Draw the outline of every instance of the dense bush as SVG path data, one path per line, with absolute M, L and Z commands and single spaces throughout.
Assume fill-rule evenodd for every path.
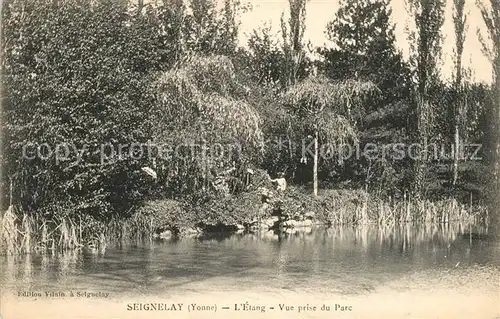
M 128 145 L 122 150 L 128 154 L 130 144 L 145 142 L 148 138 L 148 112 L 155 100 L 149 84 L 151 71 L 159 67 L 160 55 L 156 50 L 143 51 L 136 44 L 141 43 L 144 48 L 157 45 L 155 26 L 145 18 L 130 17 L 126 7 L 116 5 L 114 1 L 102 1 L 95 3 L 84 1 L 11 1 L 5 2 L 3 14 L 3 43 L 3 107 L 5 123 L 3 153 L 7 155 L 3 164 L 5 177 L 12 178 L 14 190 L 14 203 L 25 211 L 41 210 L 50 215 L 85 213 L 107 218 L 116 211 L 123 211 L 142 196 L 137 190 L 141 160 L 110 158 L 102 166 L 102 146 L 106 147 L 107 155 L 120 144 Z M 41 156 L 31 153 L 37 146 L 41 147 Z M 30 159 L 23 155 L 23 148 L 28 147 Z M 58 146 L 61 153 L 54 152 Z

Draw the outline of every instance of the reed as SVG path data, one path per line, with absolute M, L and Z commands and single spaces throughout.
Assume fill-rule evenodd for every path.
M 14 208 L 10 207 L 1 217 L 0 248 L 0 254 L 6 255 L 19 254 L 26 254 L 34 252 L 60 251 L 85 247 L 105 247 L 106 237 L 102 230 L 106 228 L 105 225 L 94 220 L 83 224 L 75 218 L 66 217 L 54 218 L 49 219 L 37 214 L 29 214 L 25 213 L 19 214 L 14 214 Z M 102 227 L 95 227 L 96 223 Z
M 21 242 L 21 251 L 25 252 L 30 251 L 32 246 L 35 232 L 33 219 L 28 216 L 29 215 L 24 214 L 22 218 L 21 229 L 21 233 L 22 237 Z
M 126 217 L 115 215 L 107 222 L 100 221 L 88 216 L 73 216 L 59 212 L 59 217 L 48 218 L 44 215 L 17 212 L 12 205 L 1 217 L 0 254 L 13 254 L 49 251 L 53 252 L 87 247 L 95 251 L 105 249 L 109 243 L 136 240 L 152 240 L 156 233 L 166 230 L 172 230 L 174 234 L 186 227 L 195 227 L 200 224 L 211 225 L 219 223 L 226 225 L 243 224 L 261 204 L 259 195 L 246 197 L 206 202 L 196 209 L 172 200 L 150 202 Z M 317 198 L 301 189 L 291 187 L 276 202 L 281 210 L 292 216 L 298 213 L 314 212 L 317 220 L 326 224 L 337 226 L 352 225 L 359 227 L 372 224 L 382 228 L 391 228 L 403 225 L 446 225 L 457 222 L 488 225 L 488 209 L 484 206 L 460 203 L 454 199 L 445 199 L 438 201 L 413 198 L 406 193 L 402 199 L 383 199 L 363 191 L 333 190 L 322 190 Z
M 394 226 L 398 224 L 413 223 L 429 224 L 438 223 L 448 223 L 456 221 L 478 222 L 483 224 L 487 221 L 489 214 L 486 206 L 461 203 L 452 198 L 435 201 L 424 199 L 412 198 L 409 194 L 405 194 L 401 200 L 395 200 L 391 198 L 383 199 L 363 191 L 331 190 L 322 191 L 316 199 L 295 189 L 291 189 L 290 191 L 293 204 L 286 205 L 288 200 L 284 199 L 286 209 L 293 210 L 300 206 L 302 210 L 310 210 L 315 212 L 319 219 L 333 225 L 360 225 L 373 224 Z
M 13 254 L 17 252 L 18 244 L 18 230 L 16 226 L 16 221 L 17 219 L 12 205 L 7 210 L 3 215 L 1 219 L 0 245 L 1 251 L 3 251 L 7 254 Z

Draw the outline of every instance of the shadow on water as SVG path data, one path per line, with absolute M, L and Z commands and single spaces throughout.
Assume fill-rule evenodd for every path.
M 387 227 L 373 226 L 350 228 L 323 228 L 295 230 L 277 234 L 273 232 L 212 234 L 199 238 L 186 238 L 175 240 L 122 244 L 110 247 L 104 252 L 68 251 L 54 255 L 32 255 L 1 258 L 0 263 L 3 270 L 0 279 L 2 287 L 25 291 L 39 289 L 63 290 L 74 289 L 89 289 L 120 293 L 148 294 L 162 292 L 238 289 L 246 287 L 300 290 L 324 290 L 346 294 L 372 290 L 385 282 L 416 272 L 435 272 L 437 276 L 443 269 L 467 268 L 482 265 L 498 270 L 500 266 L 500 244 L 486 228 L 457 223 L 415 226 L 408 224 L 402 227 Z

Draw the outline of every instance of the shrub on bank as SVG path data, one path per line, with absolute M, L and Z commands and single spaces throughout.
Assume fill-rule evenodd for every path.
M 315 214 L 317 221 L 328 224 L 355 224 L 360 222 L 360 219 L 368 218 L 362 214 L 363 205 L 368 199 L 368 194 L 360 190 L 321 190 L 317 197 L 313 196 L 310 191 L 302 188 L 294 187 L 290 187 L 282 197 L 283 199 L 280 209 L 290 215 L 303 214 L 311 211 Z
M 260 208 L 261 203 L 260 194 L 254 191 L 237 195 L 231 195 L 227 196 L 221 195 L 210 196 L 206 195 L 200 195 L 193 197 L 188 201 L 178 201 L 169 199 L 161 200 L 157 200 L 146 202 L 127 222 L 134 221 L 135 229 L 141 229 L 150 234 L 159 233 L 169 230 L 176 234 L 181 235 L 184 233 L 197 228 L 204 230 L 228 230 L 235 229 L 240 225 L 246 224 L 252 220 Z
M 85 247 L 102 248 L 112 240 L 150 239 L 156 234 L 167 231 L 177 236 L 205 231 L 235 230 L 244 225 L 249 226 L 258 217 L 269 217 L 275 212 L 289 220 L 300 216 L 314 216 L 316 222 L 333 226 L 352 225 L 359 225 L 371 223 L 390 226 L 412 222 L 432 224 L 456 221 L 488 222 L 488 212 L 484 207 L 466 206 L 453 199 L 432 202 L 427 200 L 417 200 L 405 197 L 402 201 L 383 201 L 361 190 L 322 190 L 318 197 L 311 196 L 310 190 L 291 186 L 282 194 L 272 191 L 269 208 L 263 211 L 262 196 L 262 189 L 256 188 L 238 195 L 200 196 L 189 201 L 178 201 L 170 199 L 147 201 L 126 219 L 116 217 L 106 223 L 89 216 L 82 218 L 69 217 L 49 219 L 42 215 L 15 214 L 11 208 L 1 216 L 0 253 L 7 254 L 52 251 Z
M 300 187 L 289 187 L 283 194 L 267 189 L 269 206 L 265 207 L 262 200 L 263 188 L 255 188 L 237 195 L 211 195 L 200 195 L 182 203 L 171 200 L 159 200 L 146 203 L 139 214 L 143 219 L 150 218 L 152 226 L 148 233 L 154 233 L 169 229 L 176 233 L 181 234 L 183 229 L 192 229 L 197 228 L 203 231 L 235 230 L 240 226 L 249 226 L 259 217 L 264 218 L 279 215 L 285 220 L 298 219 L 308 216 L 314 216 L 316 223 L 330 225 L 359 225 L 371 223 L 383 225 L 390 225 L 409 222 L 432 223 L 440 223 L 475 218 L 485 219 L 487 211 L 478 207 L 468 207 L 454 200 L 442 200 L 433 202 L 426 200 L 415 200 L 408 197 L 398 201 L 382 200 L 362 190 L 322 190 L 317 197 L 313 196 L 308 189 Z
M 267 218 L 274 214 L 282 216 L 283 220 L 300 218 L 306 216 L 314 216 L 316 223 L 328 225 L 359 225 L 371 223 L 383 225 L 390 225 L 409 222 L 432 223 L 441 223 L 461 220 L 480 219 L 484 221 L 488 212 L 483 208 L 464 205 L 453 199 L 449 199 L 432 202 L 428 200 L 417 200 L 406 197 L 402 200 L 395 201 L 389 200 L 383 200 L 362 190 L 321 190 L 318 197 L 313 196 L 309 190 L 301 187 L 290 187 L 283 193 L 276 192 L 268 189 L 264 192 L 269 195 L 268 206 L 264 206 L 262 199 L 264 191 L 262 187 L 254 187 L 248 191 L 235 195 L 199 195 L 182 202 L 168 199 L 147 202 L 133 217 L 126 221 L 130 224 L 133 220 L 134 229 L 144 230 L 144 234 L 151 234 L 169 230 L 180 235 L 187 229 L 197 229 L 204 231 L 236 230 L 238 227 L 251 225 L 259 217 Z
M 13 204 L 23 211 L 56 212 L 62 205 L 76 216 L 87 215 L 106 220 L 114 213 L 126 211 L 142 197 L 136 186 L 140 183 L 140 168 L 144 164 L 137 160 L 128 161 L 114 155 L 118 145 L 147 142 L 149 129 L 148 112 L 156 97 L 151 85 L 153 72 L 160 67 L 161 51 L 156 49 L 161 43 L 158 25 L 154 21 L 129 15 L 124 7 L 115 5 L 110 1 L 85 2 L 68 0 L 62 1 L 7 1 L 2 5 L 3 37 L 10 40 L 2 42 L 2 118 L 5 125 L 1 128 L 5 143 L 2 144 L 3 189 L 8 190 L 9 181 L 13 188 Z M 3 192 L 5 204 L 7 192 Z M 122 153 L 129 153 L 127 147 Z
M 145 202 L 126 222 L 129 230 L 129 235 L 142 236 L 147 236 L 167 230 L 171 230 L 178 231 L 186 227 L 192 227 L 195 223 L 195 216 L 187 213 L 187 211 L 182 203 L 178 201 L 170 199 L 164 200 L 157 200 Z M 122 237 L 126 237 L 125 233 Z

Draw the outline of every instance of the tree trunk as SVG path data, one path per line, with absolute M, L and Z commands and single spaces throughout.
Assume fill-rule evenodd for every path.
M 497 189 L 496 194 L 496 198 L 497 210 L 500 204 L 500 138 L 498 133 L 500 132 L 500 57 L 496 58 L 497 63 L 495 67 L 495 79 L 494 98 L 494 126 L 495 124 L 494 133 L 495 152 L 494 159 L 494 171 L 493 171 L 495 183 Z
M 313 174 L 314 196 L 318 196 L 318 131 L 319 130 L 315 129 L 314 138 L 314 159 Z
M 428 113 L 427 105 L 422 93 L 417 93 L 417 142 L 420 147 L 420 152 L 417 156 L 415 160 L 414 169 L 414 184 L 413 186 L 415 197 L 420 198 L 422 194 L 427 167 L 427 153 L 425 148 L 427 144 L 428 132 L 427 134 L 428 124 Z
M 460 128 L 462 123 L 461 118 L 463 108 L 464 100 L 464 92 L 462 89 L 462 80 L 461 59 L 461 55 L 459 55 L 458 58 L 456 73 L 456 81 L 455 85 L 458 96 L 457 102 L 455 104 L 454 112 L 455 130 L 454 134 L 455 146 L 453 164 L 453 180 L 452 184 L 455 188 L 458 178 L 458 164 L 461 152 L 460 147 Z
M 460 132 L 462 120 L 462 115 L 464 108 L 465 101 L 464 100 L 464 91 L 462 88 L 462 61 L 463 43 L 463 39 L 462 42 L 457 44 L 457 54 L 455 86 L 458 97 L 457 101 L 454 108 L 455 132 L 454 131 L 455 146 L 453 164 L 453 180 L 452 184 L 455 188 L 458 178 L 458 164 L 461 153 L 460 144 Z M 458 37 L 463 38 L 463 35 L 458 31 L 456 31 Z
M 460 150 L 460 142 L 459 131 L 459 127 L 458 123 L 455 123 L 455 137 L 454 135 L 455 141 L 454 157 L 453 164 L 453 186 L 457 186 L 456 185 L 458 178 L 458 165 Z
M 13 201 L 13 179 L 14 178 L 10 177 L 10 186 L 9 193 L 10 191 L 9 202 L 9 209 L 12 205 Z
M 459 156 L 461 155 L 460 142 L 460 131 L 462 128 L 463 119 L 462 117 L 465 104 L 464 97 L 464 90 L 462 90 L 462 59 L 467 26 L 467 14 L 465 11 L 465 0 L 453 0 L 453 18 L 455 38 L 455 87 L 458 98 L 454 108 L 455 128 L 454 136 L 455 142 L 455 146 L 453 162 L 453 179 L 452 184 L 455 188 L 458 178 L 458 168 Z

